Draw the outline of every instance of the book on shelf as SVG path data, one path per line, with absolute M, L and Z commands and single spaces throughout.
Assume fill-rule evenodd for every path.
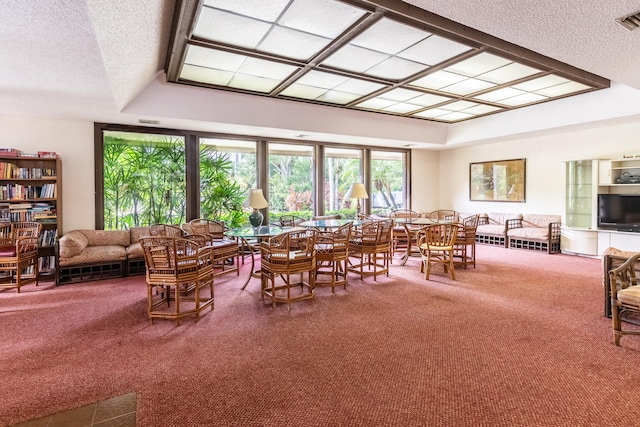
M 56 152 L 50 151 L 38 151 L 38 156 L 41 158 L 59 158 L 59 156 Z
M 13 148 L 0 148 L 0 156 L 3 157 L 17 157 L 18 155 L 18 150 L 17 150 Z

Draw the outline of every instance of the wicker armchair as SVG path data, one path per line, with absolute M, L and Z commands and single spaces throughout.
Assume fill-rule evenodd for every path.
M 443 265 L 445 272 L 449 272 L 452 280 L 455 280 L 454 261 L 453 253 L 455 241 L 459 234 L 460 224 L 447 223 L 445 224 L 437 224 L 425 226 L 419 233 L 418 246 L 421 254 L 422 260 L 420 271 L 425 273 L 425 279 L 429 280 L 431 269 L 436 265 Z
M 393 210 L 388 217 L 394 219 L 394 225 L 392 236 L 392 255 L 398 250 L 410 251 L 415 241 L 415 234 L 410 232 L 411 224 L 407 223 L 420 217 L 419 213 L 415 211 L 404 209 Z M 395 221 L 395 220 L 399 219 L 402 221 Z
M 318 234 L 316 246 L 316 286 L 330 286 L 335 293 L 335 286 L 342 286 L 346 289 L 347 283 L 348 251 L 352 225 L 350 222 L 333 231 L 327 232 L 322 232 Z M 320 276 L 329 276 L 329 281 L 318 280 Z
M 184 230 L 182 230 L 179 226 L 175 225 L 163 224 L 154 224 L 149 227 L 149 234 L 152 236 L 178 237 L 182 237 L 186 234 Z
M 317 235 L 317 230 L 297 230 L 282 233 L 260 243 L 261 255 L 261 295 L 269 298 L 274 308 L 277 302 L 287 303 L 288 310 L 290 308 L 290 303 L 306 299 L 312 299 L 314 295 L 316 260 L 316 252 L 315 247 Z M 300 280 L 296 281 L 292 280 L 292 276 L 299 276 Z M 305 272 L 307 276 L 307 281 L 303 280 Z M 299 290 L 295 289 L 299 286 Z
M 39 222 L 15 222 L 1 225 L 0 228 L 0 289 L 5 288 L 15 288 L 19 294 L 21 286 L 31 283 L 38 285 L 38 250 L 39 238 L 42 226 Z
M 294 227 L 305 221 L 305 219 L 301 217 L 294 215 L 282 215 L 278 220 L 280 226 L 285 227 Z
M 179 326 L 183 317 L 194 315 L 198 321 L 201 312 L 210 307 L 212 311 L 214 307 L 214 284 L 212 252 L 210 247 L 202 247 L 197 242 L 187 239 L 161 236 L 159 237 L 144 237 L 140 239 L 145 258 L 148 301 L 148 315 L 152 324 L 155 318 L 174 319 Z
M 225 232 L 229 230 L 223 221 L 199 218 L 193 220 L 181 227 L 190 235 L 194 234 L 205 235 L 209 237 L 208 245 L 212 246 L 215 274 L 217 276 L 234 272 L 239 276 L 239 264 L 241 251 L 238 240 L 226 236 Z
M 640 253 L 628 258 L 622 265 L 608 271 L 611 297 L 611 304 L 613 327 L 613 334 L 615 345 L 620 347 L 620 340 L 623 335 L 640 335 L 640 330 L 627 328 L 623 330 L 622 325 L 622 320 L 624 316 L 626 319 L 633 318 L 633 323 L 638 323 L 638 317 L 640 314 L 640 288 L 638 284 L 637 272 L 640 268 Z
M 479 220 L 479 215 L 472 215 L 461 220 L 461 226 L 458 231 L 458 234 L 455 240 L 454 247 L 454 257 L 457 263 L 460 263 L 466 269 L 467 265 L 472 265 L 475 269 L 476 263 L 476 250 L 475 246 L 476 232 Z
M 360 275 L 361 280 L 366 276 L 373 276 L 376 281 L 378 275 L 383 274 L 389 275 L 389 267 L 391 256 L 391 243 L 393 222 L 390 218 L 389 220 L 376 220 L 363 223 L 362 226 L 354 230 L 349 245 L 349 257 L 358 259 L 350 263 L 349 270 Z
M 426 218 L 434 222 L 459 222 L 459 212 L 452 210 L 436 210 L 431 212 L 427 213 Z

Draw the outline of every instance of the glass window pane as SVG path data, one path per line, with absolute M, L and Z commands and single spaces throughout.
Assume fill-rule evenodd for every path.
M 269 212 L 271 221 L 283 214 L 291 214 L 308 218 L 312 215 L 313 205 L 314 159 L 312 146 L 304 145 L 270 143 L 268 147 L 269 153 L 269 191 L 266 197 L 269 202 Z
M 324 179 L 324 207 L 326 215 L 333 214 L 341 214 L 343 218 L 350 219 L 355 218 L 356 211 L 355 200 L 345 199 L 345 196 L 349 189 L 352 183 L 363 182 L 360 174 L 362 158 L 362 151 L 354 149 L 343 149 L 328 147 L 325 150 Z
M 246 215 L 243 209 L 243 205 L 247 198 L 249 188 L 256 188 L 256 141 L 250 141 L 208 138 L 200 138 L 200 217 L 225 221 L 226 226 L 237 227 L 246 222 Z
M 103 159 L 104 171 L 104 229 L 120 229 L 136 226 L 144 226 L 157 223 L 174 224 L 181 224 L 185 221 L 186 202 L 185 143 L 183 137 L 167 135 L 105 131 L 103 135 L 104 151 Z
M 405 178 L 404 180 L 406 156 L 401 152 L 383 151 L 371 151 L 371 191 L 370 198 L 371 212 L 374 214 L 385 214 L 394 209 L 404 209 L 408 208 L 405 203 L 406 198 Z

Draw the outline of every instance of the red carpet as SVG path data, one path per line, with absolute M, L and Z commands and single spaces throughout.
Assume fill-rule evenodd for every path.
M 351 275 L 349 290 L 318 288 L 314 300 L 273 308 L 259 297 L 259 282 L 253 278 L 245 291 L 239 290 L 250 268 L 246 264 L 239 278 L 227 275 L 217 280 L 215 309 L 207 312 L 197 323 L 187 318 L 179 328 L 171 321 L 158 320 L 151 326 L 147 318 L 144 277 L 60 286 L 25 286 L 22 293 L 0 292 L 0 425 L 9 425 L 131 392 L 138 393 L 137 422 L 138 426 L 556 426 L 637 425 L 640 409 L 632 397 L 640 393 L 636 372 L 640 357 L 640 337 L 623 337 L 621 349 L 613 346 L 610 319 L 603 317 L 600 260 L 478 246 L 478 268 L 456 270 L 457 281 L 451 281 L 438 269 L 427 282 L 418 271 L 418 259 L 410 259 L 406 266 L 393 266 L 389 278 L 359 280 Z

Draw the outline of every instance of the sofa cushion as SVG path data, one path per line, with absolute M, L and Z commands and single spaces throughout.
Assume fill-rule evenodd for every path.
M 523 218 L 522 214 L 518 213 L 506 213 L 488 212 L 487 216 L 489 220 L 489 224 L 505 224 L 507 220 L 514 219 L 521 219 Z
M 549 224 L 553 222 L 561 223 L 561 215 L 529 214 L 524 214 L 522 223 L 523 227 L 537 227 L 548 228 Z
M 485 224 L 477 226 L 476 234 L 483 235 L 498 235 L 505 236 L 505 224 Z
M 548 241 L 549 237 L 548 227 L 526 227 L 522 228 L 509 229 L 508 236 L 513 238 L 517 238 L 525 240 L 537 240 Z
M 107 262 L 121 261 L 126 259 L 127 255 L 125 247 L 118 245 L 104 245 L 100 246 L 87 246 L 80 254 L 67 258 L 60 257 L 59 262 L 61 266 L 69 266 L 85 264 L 93 264 Z
M 89 246 L 95 246 L 116 245 L 126 247 L 130 244 L 130 230 L 80 230 L 87 238 Z
M 140 243 L 136 242 L 137 243 L 133 243 L 126 248 L 127 258 L 129 259 L 144 258 L 144 251 Z
M 79 254 L 87 247 L 89 242 L 86 236 L 82 232 L 78 230 L 74 230 L 62 236 L 59 240 L 59 246 L 60 250 L 59 254 L 61 259 L 66 258 L 71 258 Z
M 140 239 L 141 238 L 150 236 L 150 227 L 146 226 L 135 226 L 130 228 L 130 243 L 133 244 L 138 244 Z

